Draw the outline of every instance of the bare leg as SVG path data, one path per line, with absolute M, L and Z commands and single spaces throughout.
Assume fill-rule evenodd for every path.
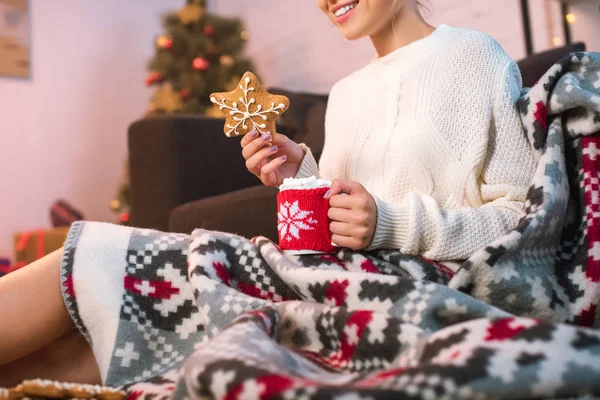
M 85 339 L 78 330 L 73 330 L 49 345 L 16 361 L 0 366 L 0 387 L 12 387 L 27 379 L 41 378 L 65 382 L 95 384 L 102 384 L 97 364 L 91 348 Z
M 40 378 L 71 382 L 97 384 L 101 383 L 100 374 L 91 348 L 85 339 L 76 328 L 64 304 L 60 287 L 60 264 L 63 248 L 19 270 L 0 279 L 0 386 L 11 387 L 26 379 Z
M 60 287 L 60 263 L 63 252 L 62 248 L 45 257 L 0 279 L 0 366 L 19 359 L 46 347 L 76 328 L 64 304 Z

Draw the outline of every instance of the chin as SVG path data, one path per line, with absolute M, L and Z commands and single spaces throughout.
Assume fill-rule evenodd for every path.
M 340 31 L 343 37 L 348 40 L 353 41 L 361 39 L 369 35 L 363 32 L 351 29 L 345 28 L 340 28 Z
M 338 25 L 339 31 L 343 35 L 345 39 L 352 41 L 358 40 L 370 36 L 370 31 L 367 26 L 363 26 L 366 24 L 362 24 L 360 20 L 356 20 L 351 23 L 342 25 Z

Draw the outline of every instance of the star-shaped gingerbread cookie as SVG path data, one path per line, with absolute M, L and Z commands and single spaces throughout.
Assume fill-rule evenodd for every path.
M 269 132 L 275 134 L 276 130 L 275 123 L 276 118 L 280 116 L 288 109 L 290 102 L 287 97 L 279 95 L 272 95 L 265 90 L 255 75 L 250 72 L 246 72 L 242 78 L 237 88 L 233 92 L 217 93 L 211 94 L 210 99 L 225 114 L 226 120 L 224 127 L 224 132 L 228 137 L 244 135 L 255 129 L 261 134 Z

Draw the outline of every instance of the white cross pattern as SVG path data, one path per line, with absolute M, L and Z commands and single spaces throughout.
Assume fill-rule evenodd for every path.
M 144 280 L 141 284 L 136 284 L 135 283 L 134 288 L 140 291 L 141 295 L 146 296 L 146 297 L 150 294 L 152 294 L 156 292 L 156 288 L 151 285 L 149 281 Z
M 593 258 L 594 261 L 596 261 L 600 260 L 600 242 L 596 241 L 597 242 L 594 242 L 592 247 L 590 248 L 588 252 L 588 256 Z
M 595 161 L 600 153 L 600 149 L 597 148 L 595 142 L 591 142 L 583 151 L 583 154 L 589 156 L 590 160 Z
M 130 342 L 127 342 L 124 348 L 117 348 L 115 352 L 115 356 L 122 358 L 121 367 L 130 367 L 132 360 L 139 360 L 140 354 L 134 350 L 134 343 Z

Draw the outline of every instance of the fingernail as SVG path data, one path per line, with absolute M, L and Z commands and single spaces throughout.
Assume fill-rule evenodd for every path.
M 271 139 L 271 135 L 270 133 L 266 133 L 262 136 L 262 140 L 267 141 Z
M 255 129 L 253 129 L 250 133 L 250 137 L 257 137 L 258 135 L 258 131 Z
M 269 151 L 274 152 L 278 150 L 278 147 L 275 145 L 274 145 L 270 147 L 269 150 Z
M 287 159 L 287 155 L 283 155 L 282 157 L 281 155 L 281 159 L 284 161 L 288 160 Z
M 329 190 L 324 194 L 323 198 L 327 199 L 330 195 L 331 194 L 331 190 Z

